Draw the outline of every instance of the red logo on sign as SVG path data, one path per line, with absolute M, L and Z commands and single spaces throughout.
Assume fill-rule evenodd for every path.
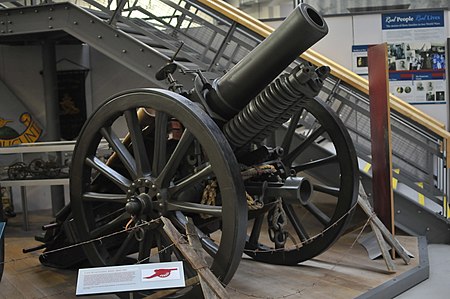
M 168 277 L 171 273 L 171 271 L 179 270 L 176 268 L 170 268 L 168 269 L 154 269 L 154 274 L 153 274 L 149 276 L 144 277 L 144 279 L 150 279 L 156 277 L 163 278 Z

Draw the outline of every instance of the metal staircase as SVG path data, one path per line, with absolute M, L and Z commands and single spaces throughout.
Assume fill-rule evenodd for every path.
M 146 78 L 155 86 L 167 87 L 166 83 L 155 79 L 155 73 L 179 51 L 174 59 L 180 66 L 184 74 L 176 73 L 175 78 L 186 87 L 192 86 L 193 71 L 199 70 L 221 74 L 239 61 L 270 33 L 270 29 L 247 15 L 217 0 L 164 0 L 140 1 L 136 0 L 104 1 L 85 0 L 72 3 L 54 3 L 29 1 L 1 2 L 4 10 L 0 10 L 0 43 L 10 43 L 28 39 L 32 36 L 43 38 L 67 34 L 87 44 Z M 409 105 L 396 101 L 391 110 L 396 225 L 410 234 L 426 235 L 430 243 L 450 243 L 450 212 L 448 202 L 447 151 L 450 135 L 431 120 L 421 121 L 414 111 L 407 113 Z M 319 96 L 337 112 L 349 130 L 358 153 L 362 180 L 367 190 L 371 190 L 370 126 L 368 97 L 363 83 L 349 76 L 349 71 L 336 68 L 332 64 L 333 72 Z M 301 59 L 306 59 L 317 65 L 322 63 L 323 58 L 307 52 Z M 294 68 L 298 61 L 289 66 Z

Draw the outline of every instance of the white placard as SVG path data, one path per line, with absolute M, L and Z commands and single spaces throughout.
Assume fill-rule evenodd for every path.
M 143 290 L 184 287 L 185 285 L 183 265 L 181 261 L 176 262 L 156 263 L 132 265 L 91 268 L 79 269 L 77 281 L 76 295 L 80 295 L 121 292 Z

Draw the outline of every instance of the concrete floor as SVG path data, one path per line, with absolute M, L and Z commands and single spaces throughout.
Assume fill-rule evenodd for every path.
M 428 251 L 430 270 L 430 277 L 426 280 L 396 297 L 398 299 L 437 299 L 450 298 L 450 290 L 449 286 L 450 276 L 450 245 L 438 244 L 430 244 L 428 247 Z

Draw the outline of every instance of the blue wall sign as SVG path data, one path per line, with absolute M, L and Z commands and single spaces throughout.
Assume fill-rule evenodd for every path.
M 414 28 L 437 27 L 444 27 L 444 11 L 428 11 L 426 12 L 414 12 L 396 13 L 382 14 L 382 30 L 397 29 L 409 29 Z

